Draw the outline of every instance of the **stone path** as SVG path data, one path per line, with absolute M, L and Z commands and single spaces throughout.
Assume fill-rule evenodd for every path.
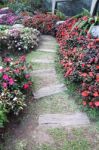
M 32 53 L 28 60 L 36 68 L 36 64 L 38 69 L 32 70 L 31 74 L 33 78 L 34 86 L 36 85 L 34 94 L 35 100 L 34 102 L 30 103 L 30 104 L 26 113 L 24 117 L 20 119 L 21 123 L 16 127 L 16 122 L 14 126 L 16 128 L 9 127 L 10 133 L 10 138 L 7 139 L 6 144 L 6 148 L 2 150 L 24 150 L 22 149 L 31 150 L 53 150 L 56 144 L 53 137 L 49 134 L 49 129 L 53 129 L 54 126 L 56 132 L 56 127 L 60 128 L 65 127 L 67 131 L 68 127 L 73 128 L 77 128 L 77 131 L 79 127 L 83 128 L 85 126 L 90 126 L 90 122 L 86 114 L 80 112 L 75 103 L 73 98 L 69 97 L 70 96 L 66 93 L 67 89 L 65 85 L 57 78 L 57 74 L 55 70 L 54 58 L 57 44 L 56 39 L 50 36 L 41 36 L 41 46 L 36 50 L 38 51 L 32 52 Z M 52 149 L 51 147 L 50 149 L 44 148 L 41 149 L 42 144 L 51 144 Z M 50 69 L 49 64 L 52 64 L 51 68 Z M 41 70 L 41 66 L 42 64 L 42 68 Z M 57 150 L 57 146 L 56 148 L 55 150 Z M 65 130 L 63 133 L 66 132 Z M 44 53 L 44 58 L 43 56 Z M 50 57 L 48 56 L 51 55 Z
M 39 118 L 39 122 L 40 126 L 41 124 L 45 125 L 45 124 L 53 126 L 55 125 L 62 126 L 77 126 L 82 125 L 82 126 L 87 124 L 87 125 L 89 124 L 89 120 L 86 114 L 77 112 L 79 113 L 67 114 L 41 114 Z M 54 83 L 52 84 L 49 83 L 49 85 L 43 87 L 37 90 L 34 94 L 35 99 L 39 99 L 41 98 L 50 96 L 67 90 L 64 84 L 61 83 L 57 84 Z M 37 50 L 37 51 L 41 50 L 40 51 L 44 50 L 45 53 L 50 52 L 53 56 L 53 52 L 55 52 L 56 46 L 57 44 L 54 38 L 50 36 L 43 36 L 42 35 L 41 40 L 42 38 L 41 43 L 38 49 Z M 40 77 L 45 77 L 45 82 L 47 82 L 46 76 L 48 76 L 48 75 L 53 77 L 53 74 L 55 78 L 57 78 L 56 75 L 55 67 L 53 64 L 53 69 L 49 70 L 50 69 L 37 70 L 33 72 L 33 75 Z M 41 59 L 41 58 L 39 59 L 33 59 L 32 63 L 33 62 L 38 63 L 54 63 L 54 59 L 49 60 L 46 58 Z

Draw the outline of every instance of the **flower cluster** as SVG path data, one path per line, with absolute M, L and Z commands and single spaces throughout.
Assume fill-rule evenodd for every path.
M 26 27 L 27 28 L 21 27 L 22 28 L 16 27 L 11 27 L 13 28 L 9 28 L 2 31 L 0 31 L 1 35 L 0 33 L 0 40 L 1 50 L 4 49 L 9 50 L 7 51 L 11 51 L 11 53 L 24 53 L 30 51 L 34 49 L 34 47 L 38 46 L 40 32 L 35 29 Z
M 38 15 L 34 15 L 33 17 L 27 17 L 23 20 L 23 24 L 26 26 L 31 27 L 38 29 L 41 33 L 46 34 L 52 34 L 53 35 L 56 22 L 60 19 L 55 15 L 47 14 L 36 14 Z
M 20 19 L 19 16 L 17 16 L 11 9 L 5 8 L 7 9 L 0 9 L 0 24 L 13 25 L 16 21 Z
M 7 115 L 9 112 L 13 112 L 16 115 L 18 115 L 21 110 L 26 106 L 26 98 L 27 90 L 30 91 L 31 91 L 32 82 L 31 81 L 30 75 L 28 73 L 28 68 L 25 62 L 25 56 L 21 56 L 18 60 L 12 59 L 14 58 L 8 57 L 4 58 L 2 65 L 1 67 L 0 65 L 0 108 L 2 104 L 2 109 L 6 109 L 7 111 Z M 1 119 L 0 117 L 0 121 L 1 123 Z
M 75 26 L 75 23 L 79 20 L 76 18 L 71 18 L 67 20 L 66 21 L 66 22 L 58 27 L 57 35 L 57 39 L 60 45 L 60 49 L 61 59 L 60 63 L 61 63 L 63 67 L 65 72 L 64 77 L 69 79 L 70 81 L 74 82 L 79 85 L 81 95 L 83 99 L 83 105 L 85 106 L 87 105 L 91 107 L 92 108 L 99 107 L 99 40 L 95 38 L 94 38 L 87 32 L 87 28 L 84 32 L 86 33 L 82 35 L 81 32 L 80 26 Z M 80 20 L 84 19 L 84 17 L 82 18 L 80 18 Z M 87 16 L 86 19 L 87 21 Z

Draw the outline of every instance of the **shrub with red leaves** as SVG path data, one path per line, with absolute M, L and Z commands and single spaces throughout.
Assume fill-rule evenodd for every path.
M 63 67 L 65 72 L 64 77 L 69 79 L 71 81 L 76 83 L 80 85 L 80 91 L 83 101 L 83 105 L 85 106 L 87 105 L 91 107 L 92 108 L 98 108 L 99 106 L 99 39 L 97 39 L 93 38 L 90 34 L 88 34 L 87 30 L 83 31 L 86 33 L 82 35 L 80 34 L 81 30 L 77 25 L 74 29 L 73 27 L 78 20 L 77 18 L 71 18 L 67 20 L 66 19 L 65 23 L 59 26 L 57 32 L 57 39 L 60 45 L 60 49 L 61 59 L 60 63 L 61 63 Z
M 38 15 L 34 15 L 33 17 L 26 17 L 23 22 L 24 25 L 30 27 L 32 27 L 38 29 L 41 33 L 45 34 L 49 34 L 53 35 L 55 27 L 56 22 L 60 19 L 55 15 L 49 14 L 36 14 Z

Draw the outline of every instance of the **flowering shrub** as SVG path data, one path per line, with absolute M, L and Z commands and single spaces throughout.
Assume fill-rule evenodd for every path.
M 99 106 L 99 40 L 94 38 L 89 34 L 87 28 L 82 36 L 80 26 L 75 26 L 75 23 L 79 20 L 76 18 L 70 18 L 63 24 L 59 26 L 57 33 L 57 39 L 60 45 L 61 63 L 63 67 L 65 72 L 64 77 L 69 79 L 69 80 L 78 84 L 79 84 L 80 91 L 83 101 L 83 105 L 85 106 L 87 105 L 91 107 L 92 108 L 98 108 Z M 80 18 L 80 20 L 84 19 L 84 17 L 82 18 Z
M 21 110 L 26 106 L 26 97 L 27 91 L 31 91 L 31 87 L 32 83 L 30 77 L 30 75 L 28 73 L 28 68 L 25 62 L 25 56 L 21 56 L 18 60 L 14 60 L 13 58 L 8 57 L 4 58 L 4 62 L 3 63 L 1 67 L 0 65 L 0 111 L 3 113 L 0 113 L 1 116 L 2 114 L 2 118 L 0 115 L 0 123 L 3 123 L 4 119 L 3 117 L 5 114 L 6 111 L 6 116 L 9 112 L 13 112 L 16 115 L 18 115 Z
M 3 8 L 0 9 L 0 14 L 4 14 L 13 13 L 13 10 L 7 7 Z
M 47 14 L 36 14 L 38 15 L 34 15 L 33 17 L 27 17 L 23 20 L 23 24 L 26 26 L 31 27 L 38 29 L 41 33 L 46 34 L 52 34 L 53 35 L 54 30 L 56 22 L 57 22 L 59 18 L 55 15 Z
M 6 30 L 0 32 L 1 34 L 0 33 L 0 38 L 1 44 L 0 42 L 1 48 L 1 50 L 5 48 L 6 49 L 11 51 L 11 53 L 20 53 L 27 52 L 33 50 L 34 47 L 37 46 L 38 46 L 39 38 L 39 33 L 40 35 L 39 31 L 35 30 L 37 29 L 30 28 L 26 27 L 28 28 L 21 27 L 23 28 L 17 28 L 11 27 L 13 28 L 10 28 Z
M 15 14 L 11 9 L 7 8 L 2 8 L 4 9 L 0 9 L 0 24 L 2 24 L 6 25 L 4 24 L 9 25 L 13 25 L 16 21 L 20 19 L 20 17 Z

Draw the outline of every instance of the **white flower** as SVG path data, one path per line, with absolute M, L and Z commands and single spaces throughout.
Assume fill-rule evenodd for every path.
M 17 97 L 16 97 L 12 100 L 15 101 L 17 100 Z
M 12 62 L 10 62 L 11 67 L 14 63 Z
M 4 69 L 2 68 L 4 67 L 0 66 L 0 70 Z
M 4 96 L 4 93 L 0 94 L 3 96 Z

